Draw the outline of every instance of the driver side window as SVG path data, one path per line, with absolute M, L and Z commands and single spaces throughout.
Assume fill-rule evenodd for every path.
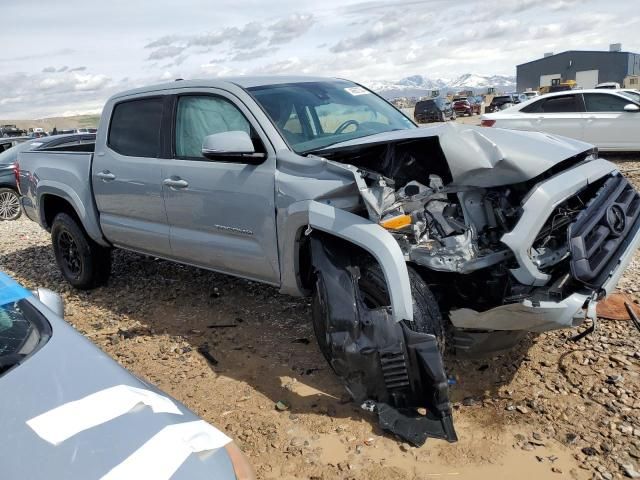
M 243 131 L 255 138 L 250 124 L 238 108 L 229 101 L 221 97 L 213 96 L 195 96 L 179 96 L 177 109 L 175 133 L 175 152 L 177 157 L 184 158 L 203 158 L 201 151 L 204 138 L 209 135 L 231 131 Z
M 594 93 L 588 93 L 584 95 L 587 112 L 624 112 L 624 107 L 631 102 L 628 101 L 615 95 Z

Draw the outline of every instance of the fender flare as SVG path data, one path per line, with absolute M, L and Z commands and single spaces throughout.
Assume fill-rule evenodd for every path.
M 97 216 L 95 211 L 88 211 L 84 204 L 76 192 L 63 184 L 55 181 L 43 180 L 38 183 L 37 188 L 38 210 L 41 226 L 46 228 L 45 220 L 44 201 L 44 197 L 50 195 L 63 199 L 71 206 L 80 220 L 82 225 L 89 237 L 102 246 L 108 247 L 110 245 L 104 238 L 97 221 Z
M 299 283 L 299 251 L 300 233 L 306 226 L 330 234 L 359 246 L 371 254 L 379 264 L 383 272 L 387 285 L 392 286 L 389 291 L 393 319 L 397 322 L 404 320 L 413 321 L 413 302 L 407 266 L 404 256 L 397 242 L 389 232 L 374 222 L 349 212 L 312 200 L 293 203 L 286 209 L 279 211 L 278 219 L 279 245 L 281 256 L 281 293 L 298 295 L 305 293 Z

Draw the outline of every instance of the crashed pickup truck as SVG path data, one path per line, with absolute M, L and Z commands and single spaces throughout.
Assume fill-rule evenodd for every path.
M 613 289 L 640 242 L 640 196 L 617 169 L 587 143 L 545 134 L 449 124 L 421 129 L 383 99 L 360 85 L 345 80 L 302 77 L 242 77 L 219 80 L 182 81 L 115 94 L 105 105 L 93 151 L 21 152 L 16 170 L 25 214 L 51 232 L 55 257 L 64 278 L 76 288 L 88 289 L 105 283 L 110 273 L 111 249 L 121 248 L 274 285 L 287 294 L 312 297 L 312 319 L 320 349 L 355 401 L 377 414 L 381 427 L 419 446 L 428 436 L 456 441 L 443 354 L 445 347 L 471 355 L 499 351 L 513 346 L 526 333 L 579 326 L 587 317 L 595 320 L 595 304 Z

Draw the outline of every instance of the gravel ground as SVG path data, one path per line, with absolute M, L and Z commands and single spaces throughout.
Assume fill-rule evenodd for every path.
M 113 274 L 108 286 L 89 292 L 74 291 L 61 278 L 51 252 L 49 235 L 24 218 L 14 222 L 0 222 L 0 268 L 30 288 L 43 286 L 63 294 L 68 321 L 121 364 L 174 396 L 202 417 L 225 430 L 247 453 L 262 479 L 420 479 L 446 477 L 482 479 L 611 478 L 640 475 L 640 352 L 637 345 L 640 334 L 626 321 L 601 321 L 598 331 L 577 344 L 566 341 L 576 332 L 554 332 L 530 337 L 509 354 L 480 362 L 447 358 L 448 372 L 458 380 L 452 392 L 455 403 L 455 422 L 461 440 L 455 444 L 431 440 L 419 449 L 398 442 L 379 431 L 373 418 L 346 401 L 342 387 L 329 370 L 317 348 L 309 322 L 310 312 L 308 301 L 279 295 L 274 288 L 126 252 L 115 252 Z M 636 257 L 618 286 L 638 303 L 640 257 Z M 611 158 L 640 186 L 640 163 L 637 156 L 619 155 Z M 208 362 L 197 349 L 207 348 L 215 362 Z

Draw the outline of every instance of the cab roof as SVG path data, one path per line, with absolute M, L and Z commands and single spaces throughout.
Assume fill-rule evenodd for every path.
M 117 98 L 129 96 L 137 94 L 180 88 L 198 88 L 196 87 L 228 89 L 231 87 L 246 89 L 263 86 L 296 83 L 321 82 L 349 81 L 348 80 L 336 78 L 315 76 L 273 75 L 266 75 L 264 76 L 246 76 L 220 77 L 213 79 L 198 79 L 188 80 L 176 79 L 176 81 L 142 87 L 125 91 L 115 94 L 112 98 Z

